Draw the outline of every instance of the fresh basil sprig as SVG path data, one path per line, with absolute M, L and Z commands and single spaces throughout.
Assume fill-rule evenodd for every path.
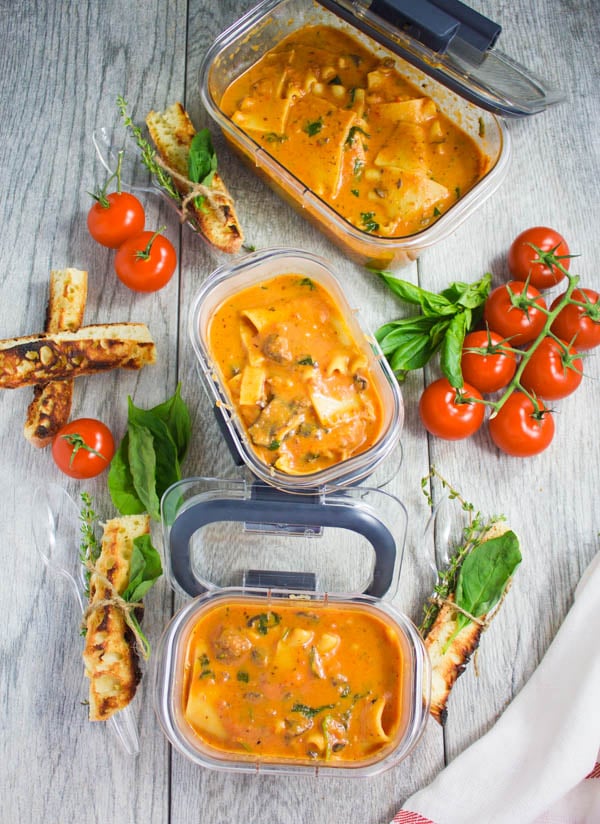
M 213 147 L 210 132 L 208 128 L 203 128 L 195 134 L 190 145 L 188 165 L 188 177 L 191 182 L 198 183 L 208 187 L 212 184 L 213 177 L 217 169 L 217 157 Z M 203 195 L 199 195 L 195 200 L 196 207 L 201 207 L 205 199 Z
M 456 605 L 476 618 L 487 615 L 500 600 L 508 583 L 522 559 L 518 539 L 514 532 L 509 531 L 499 536 L 485 541 L 474 548 L 465 558 L 460 569 L 456 585 L 455 600 Z M 456 613 L 457 633 L 471 622 L 471 619 L 461 611 Z
M 130 562 L 130 573 L 129 582 L 121 597 L 126 601 L 133 603 L 140 602 L 149 590 L 163 573 L 160 556 L 156 548 L 152 545 L 150 535 L 144 534 L 135 538 L 133 542 L 133 549 Z M 143 646 L 143 655 L 146 660 L 150 654 L 150 645 L 142 630 L 134 610 L 130 614 L 130 620 L 135 624 L 139 638 Z
M 108 477 L 108 485 L 113 503 L 121 514 L 138 514 L 147 511 L 153 519 L 160 520 L 160 498 L 169 486 L 181 479 L 181 464 L 187 452 L 191 433 L 191 425 L 189 411 L 180 394 L 179 384 L 174 396 L 156 407 L 146 410 L 137 407 L 128 398 L 128 428 L 112 460 Z
M 403 380 L 409 371 L 421 368 L 440 350 L 442 371 L 454 388 L 462 388 L 461 354 L 465 335 L 479 322 L 491 284 L 491 274 L 487 273 L 479 280 L 473 283 L 455 282 L 438 294 L 429 291 L 397 278 L 386 272 L 376 272 L 395 295 L 405 302 L 421 307 L 421 314 L 389 322 L 381 326 L 375 334 L 383 352 L 399 380 Z

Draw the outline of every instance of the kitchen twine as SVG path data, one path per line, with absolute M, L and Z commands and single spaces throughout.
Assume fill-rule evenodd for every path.
M 111 605 L 120 611 L 126 624 L 133 634 L 135 639 L 136 647 L 144 659 L 148 658 L 147 646 L 136 623 L 132 618 L 131 614 L 134 610 L 144 608 L 142 602 L 130 602 L 122 598 L 110 580 L 97 570 L 95 565 L 87 561 L 84 568 L 97 578 L 99 583 L 107 589 L 110 597 L 92 601 L 84 612 L 82 620 L 82 629 L 86 628 L 88 619 L 95 611 Z
M 199 196 L 204 196 L 211 205 L 216 214 L 220 216 L 224 225 L 227 221 L 227 216 L 224 212 L 223 206 L 233 207 L 233 200 L 230 195 L 223 192 L 216 193 L 214 190 L 200 183 L 195 183 L 191 181 L 186 177 L 178 172 L 160 158 L 155 156 L 154 161 L 172 176 L 175 181 L 191 189 L 183 199 L 179 212 L 181 223 L 185 222 L 188 218 L 188 204 L 194 199 Z

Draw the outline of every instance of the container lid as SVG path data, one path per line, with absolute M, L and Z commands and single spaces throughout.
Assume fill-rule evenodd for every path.
M 565 99 L 564 94 L 494 48 L 501 31 L 500 26 L 457 0 L 316 0 L 320 4 L 466 99 L 481 107 L 501 116 L 517 117 L 535 114 Z
M 257 480 L 201 478 L 197 477 L 177 482 L 164 493 L 161 506 L 167 572 L 172 588 L 192 598 L 207 591 L 236 586 L 256 590 L 278 590 L 336 594 L 366 594 L 377 598 L 392 597 L 396 593 L 407 527 L 407 513 L 399 499 L 383 490 L 363 487 L 329 487 L 312 495 L 297 496 L 282 492 Z

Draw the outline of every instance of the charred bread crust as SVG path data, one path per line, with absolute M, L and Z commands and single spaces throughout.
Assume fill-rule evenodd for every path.
M 483 628 L 481 623 L 469 622 L 448 645 L 448 641 L 456 629 L 457 612 L 450 603 L 445 603 L 441 608 L 431 628 L 424 639 L 425 646 L 429 654 L 431 665 L 431 696 L 430 713 L 441 725 L 445 723 L 447 716 L 447 704 L 450 692 L 458 677 L 463 673 L 479 644 Z M 504 522 L 496 522 L 487 533 L 484 540 L 489 540 L 504 534 L 509 528 Z M 485 622 L 487 615 L 479 616 L 479 621 Z M 447 600 L 452 603 L 455 597 L 451 595 Z
M 0 388 L 12 388 L 92 374 L 116 368 L 139 369 L 146 365 L 154 363 L 156 359 L 156 348 L 146 325 L 139 323 L 113 324 L 85 326 L 74 332 L 63 332 L 0 340 Z
M 103 605 L 90 612 L 86 621 L 86 640 L 83 655 L 86 676 L 89 680 L 89 720 L 94 721 L 107 720 L 112 714 L 128 705 L 134 696 L 141 677 L 141 673 L 133 635 L 127 625 L 122 611 L 115 605 Z M 134 538 L 150 532 L 150 519 L 147 514 L 118 517 L 107 522 L 104 526 L 101 554 L 90 577 L 90 604 L 108 599 L 113 595 L 102 579 L 107 579 L 117 593 L 122 594 L 129 582 L 130 564 Z
M 48 445 L 62 427 L 68 422 L 71 411 L 73 391 L 73 380 L 63 380 L 34 385 L 33 398 L 28 408 L 24 428 L 24 436 L 35 447 L 42 448 Z M 63 331 L 76 331 L 82 325 L 87 296 L 87 271 L 71 268 L 59 270 L 52 270 L 50 274 L 49 301 L 47 305 L 45 329 L 46 333 L 57 333 Z
M 215 172 L 210 186 L 212 197 L 210 202 L 205 200 L 199 209 L 192 200 L 188 207 L 198 225 L 201 232 L 212 245 L 224 252 L 232 254 L 240 250 L 243 240 L 243 233 L 230 195 L 224 182 L 218 172 Z M 189 154 L 191 144 L 196 131 L 188 114 L 180 102 L 176 102 L 162 112 L 151 111 L 147 116 L 146 123 L 151 137 L 163 162 L 186 179 L 188 178 Z M 174 184 L 183 197 L 187 196 L 191 190 L 190 186 L 174 178 Z

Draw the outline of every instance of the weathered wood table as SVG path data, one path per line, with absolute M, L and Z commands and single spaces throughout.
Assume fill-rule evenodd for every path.
M 577 393 L 555 405 L 557 430 L 551 449 L 528 461 L 500 455 L 484 429 L 469 441 L 452 443 L 426 437 L 416 407 L 423 385 L 438 375 L 434 367 L 411 374 L 403 388 L 406 409 L 402 463 L 389 489 L 404 501 L 411 519 L 396 604 L 417 621 L 432 584 L 423 529 L 429 512 L 419 484 L 432 462 L 483 512 L 505 514 L 521 539 L 524 559 L 505 605 L 483 639 L 477 677 L 471 665 L 454 689 L 444 731 L 431 719 L 419 745 L 401 766 L 368 781 L 223 775 L 192 766 L 171 750 L 155 719 L 149 677 L 142 683 L 135 704 L 142 746 L 138 758 L 127 757 L 104 727 L 87 722 L 78 620 L 66 585 L 47 571 L 34 550 L 31 525 L 36 516 L 36 486 L 61 482 L 76 497 L 80 484 L 64 481 L 47 450 L 35 450 L 23 439 L 22 426 L 31 390 L 4 391 L 0 400 L 1 603 L 0 666 L 1 723 L 0 820 L 6 824 L 36 821 L 63 824 L 71 821 L 154 824 L 186 822 L 281 824 L 388 821 L 407 796 L 430 781 L 451 760 L 489 728 L 536 668 L 568 609 L 580 574 L 597 550 L 599 526 L 598 494 L 600 385 L 597 355 L 585 360 L 586 379 Z M 104 178 L 91 140 L 94 130 L 117 120 L 116 97 L 122 93 L 139 123 L 148 110 L 181 99 L 198 125 L 210 125 L 199 101 L 199 66 L 213 39 L 252 5 L 250 0 L 203 0 L 15 3 L 0 1 L 0 279 L 0 338 L 42 331 L 50 269 L 72 266 L 90 271 L 86 322 L 145 321 L 158 346 L 158 364 L 138 372 L 116 372 L 76 381 L 73 415 L 100 417 L 120 436 L 125 428 L 127 395 L 147 408 L 167 398 L 179 382 L 193 415 L 193 442 L 184 473 L 231 476 L 235 471 L 201 387 L 187 331 L 188 310 L 196 290 L 222 259 L 205 247 L 158 196 L 145 197 L 148 226 L 165 224 L 179 251 L 179 272 L 164 290 L 144 296 L 125 289 L 112 274 L 112 252 L 95 245 L 86 231 L 89 191 Z M 542 224 L 558 228 L 581 257 L 573 263 L 585 283 L 598 289 L 600 139 L 599 62 L 600 14 L 596 1 L 562 2 L 558 0 L 473 0 L 472 5 L 503 25 L 502 50 L 566 90 L 567 102 L 537 116 L 509 124 L 513 145 L 513 160 L 503 187 L 447 239 L 400 275 L 436 291 L 454 280 L 474 280 L 491 270 L 496 285 L 507 277 L 506 252 L 513 237 L 525 227 Z M 405 311 L 373 275 L 350 262 L 233 157 L 213 127 L 222 170 L 234 194 L 249 243 L 258 247 L 288 245 L 313 251 L 330 259 L 371 329 Z M 180 602 L 162 581 L 147 598 L 146 628 L 154 644 Z M 86 485 L 104 517 L 113 515 L 103 476 Z

